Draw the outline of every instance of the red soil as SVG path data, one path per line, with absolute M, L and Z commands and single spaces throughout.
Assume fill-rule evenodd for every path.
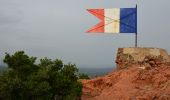
M 170 66 L 166 65 L 156 66 L 158 67 L 152 67 L 148 69 L 144 69 L 140 68 L 140 65 L 131 65 L 131 67 L 119 70 L 115 70 L 111 73 L 102 77 L 98 77 L 94 79 L 88 80 L 82 80 L 83 86 L 83 91 L 82 100 L 170 100 Z

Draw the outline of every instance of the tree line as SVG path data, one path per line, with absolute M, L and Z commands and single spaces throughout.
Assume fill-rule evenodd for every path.
M 8 65 L 8 70 L 4 71 L 0 76 L 0 100 L 80 100 L 82 92 L 82 85 L 79 81 L 80 78 L 84 78 L 89 79 L 89 77 L 85 74 L 79 74 L 78 69 L 75 64 L 67 63 L 69 64 L 63 64 L 63 61 L 59 59 L 52 60 L 45 57 L 39 60 L 41 61 L 37 64 L 35 63 L 37 58 L 28 56 L 24 51 L 18 51 L 12 55 L 8 53 L 5 54 L 5 57 L 3 61 Z

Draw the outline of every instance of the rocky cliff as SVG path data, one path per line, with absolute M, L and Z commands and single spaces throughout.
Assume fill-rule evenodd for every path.
M 147 64 L 152 65 L 159 66 L 161 64 L 165 64 L 170 62 L 170 59 L 168 54 L 166 50 L 159 48 L 119 48 L 117 54 L 116 62 L 118 70 L 119 69 L 121 69 L 126 67 L 130 67 L 130 65 L 137 64 L 139 64 L 143 66 L 143 67 L 147 67 L 149 65 Z
M 154 48 L 120 48 L 118 50 L 116 62 L 117 64 L 117 69 L 112 71 L 112 72 L 102 77 L 98 77 L 94 79 L 88 80 L 82 80 L 83 86 L 83 91 L 82 100 L 170 100 L 170 71 L 169 58 L 168 54 L 164 49 Z

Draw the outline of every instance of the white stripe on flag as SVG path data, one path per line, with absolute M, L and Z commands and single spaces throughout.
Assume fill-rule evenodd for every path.
M 104 11 L 105 19 L 104 17 L 105 23 L 104 29 L 106 33 L 119 33 L 120 31 L 120 20 L 119 22 L 120 16 L 120 8 L 115 8 L 111 9 L 105 9 Z

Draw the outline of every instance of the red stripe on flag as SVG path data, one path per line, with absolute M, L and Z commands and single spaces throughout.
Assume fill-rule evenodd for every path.
M 87 9 L 87 11 L 95 16 L 101 20 L 104 20 L 104 9 Z
M 101 22 L 96 25 L 88 30 L 87 32 L 90 33 L 90 32 L 95 33 L 103 33 L 104 31 L 104 9 L 87 9 L 88 13 L 89 12 L 101 20 Z

